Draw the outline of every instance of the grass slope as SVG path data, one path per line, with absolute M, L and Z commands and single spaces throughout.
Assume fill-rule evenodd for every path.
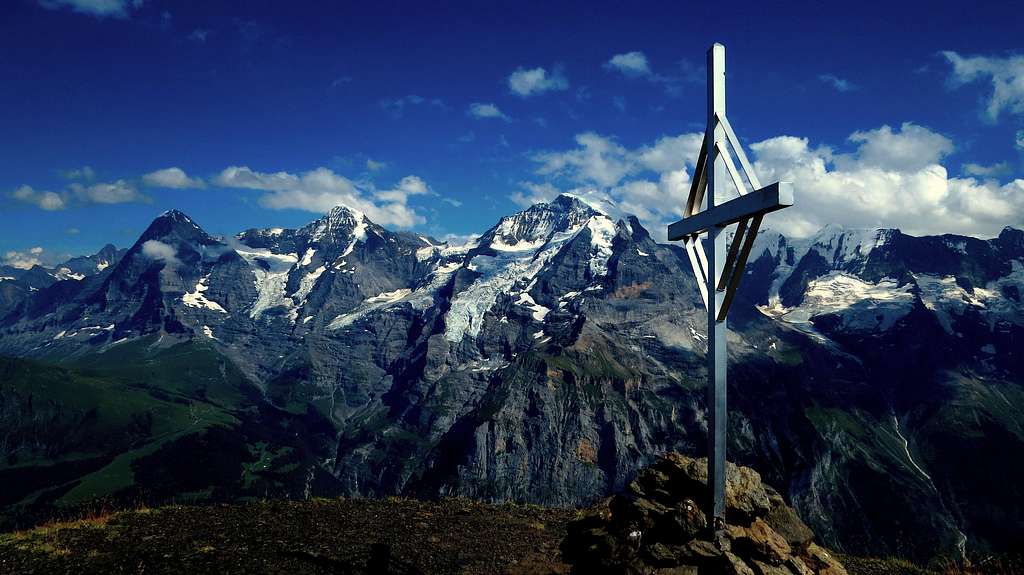
M 239 425 L 238 410 L 244 406 L 244 378 L 223 358 L 211 349 L 191 342 L 158 348 L 151 337 L 62 365 L 46 364 L 24 359 L 0 358 L 0 429 L 5 430 L 0 447 L 0 480 L 7 488 L 1 498 L 0 526 L 31 515 L 30 509 L 75 507 L 129 490 L 136 484 L 135 463 L 184 438 L 216 428 L 226 429 Z

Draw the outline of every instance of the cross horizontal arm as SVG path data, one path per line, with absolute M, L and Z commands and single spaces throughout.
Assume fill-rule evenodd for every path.
M 792 184 L 788 182 L 777 182 L 757 190 L 683 219 L 670 225 L 668 231 L 668 239 L 673 242 L 707 230 L 714 226 L 723 227 L 754 216 L 761 215 L 793 205 L 793 193 Z

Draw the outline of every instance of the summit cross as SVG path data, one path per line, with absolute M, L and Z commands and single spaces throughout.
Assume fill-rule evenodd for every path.
M 707 389 L 708 429 L 708 482 L 711 494 L 709 522 L 713 533 L 721 532 L 725 524 L 727 390 L 727 317 L 764 214 L 793 205 L 793 189 L 790 183 L 778 182 L 762 187 L 747 158 L 739 141 L 726 116 L 725 95 L 725 47 L 715 42 L 707 52 L 707 122 L 703 142 L 697 160 L 688 199 L 681 220 L 668 226 L 668 240 L 682 240 L 707 311 L 708 377 Z M 716 202 L 716 192 L 730 181 L 740 196 L 720 204 Z M 725 227 L 737 223 L 733 240 L 727 248 Z M 739 163 L 739 171 L 733 159 L 734 154 Z M 705 210 L 699 210 L 706 199 Z M 702 243 L 700 234 L 707 234 Z

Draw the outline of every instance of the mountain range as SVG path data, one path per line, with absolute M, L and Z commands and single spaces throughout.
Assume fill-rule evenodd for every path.
M 683 249 L 656 242 L 637 219 L 564 195 L 502 218 L 474 241 L 460 246 L 381 227 L 356 210 L 340 206 L 301 229 L 250 229 L 231 237 L 213 237 L 180 211 L 165 212 L 125 251 L 112 247 L 54 268 L 0 269 L 0 465 L 2 520 L 6 526 L 101 499 L 198 501 L 323 495 L 436 497 L 449 495 L 564 506 L 584 505 L 624 487 L 639 469 L 670 449 L 700 456 L 705 450 L 705 313 Z M 1024 467 L 1024 367 L 1018 342 L 1024 337 L 1024 232 L 1009 227 L 990 241 L 951 235 L 915 238 L 894 229 L 856 230 L 830 225 L 809 238 L 792 239 L 768 230 L 760 232 L 730 317 L 729 460 L 755 468 L 786 497 L 826 546 L 855 553 L 915 558 L 1010 550 L 1024 537 Z

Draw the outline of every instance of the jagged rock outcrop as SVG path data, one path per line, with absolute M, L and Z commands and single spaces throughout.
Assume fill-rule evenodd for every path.
M 563 558 L 573 566 L 573 573 L 642 574 L 680 575 L 686 574 L 783 575 L 846 575 L 845 569 L 831 553 L 814 542 L 812 533 L 775 489 L 762 483 L 760 475 L 750 468 L 727 463 L 726 510 L 726 527 L 718 536 L 711 536 L 702 503 L 709 499 L 706 459 L 693 459 L 677 453 L 669 453 L 641 472 L 623 493 L 607 498 L 590 510 L 586 516 L 570 524 L 562 548 Z

